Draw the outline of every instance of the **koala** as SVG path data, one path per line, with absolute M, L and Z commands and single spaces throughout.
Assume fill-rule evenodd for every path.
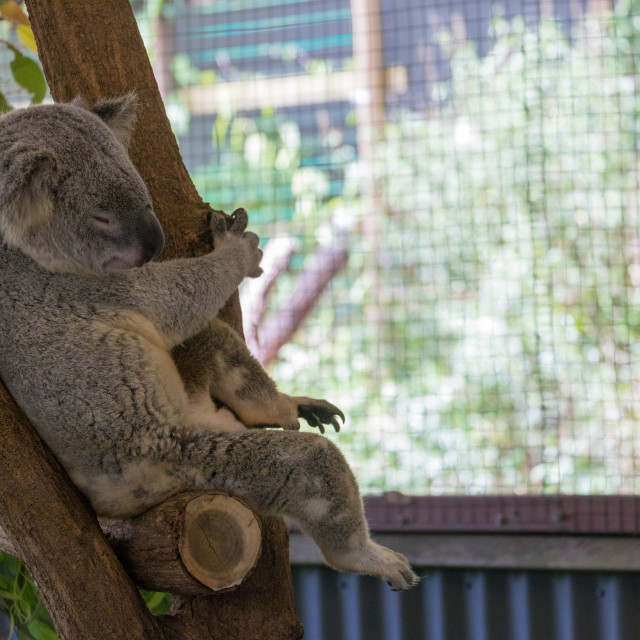
M 244 278 L 261 275 L 259 238 L 246 230 L 247 214 L 239 209 L 229 230 L 221 213 L 211 217 L 214 251 L 202 257 L 153 262 L 165 244 L 162 228 L 153 211 L 150 196 L 126 151 L 136 118 L 135 96 L 98 101 L 90 110 L 80 101 L 30 107 L 0 117 L 0 378 L 99 515 L 115 518 L 131 518 L 174 494 L 193 489 L 216 490 L 239 498 L 258 514 L 287 516 L 316 541 L 328 564 L 338 569 L 382 577 L 396 590 L 407 589 L 418 582 L 405 557 L 373 542 L 370 538 L 356 479 L 337 447 L 317 433 L 298 432 L 301 417 L 324 433 L 324 424 L 338 428 L 343 412 L 324 400 L 283 395 L 232 329 L 215 317 Z

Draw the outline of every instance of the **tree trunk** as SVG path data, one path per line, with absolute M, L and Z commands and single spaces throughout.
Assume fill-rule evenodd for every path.
M 235 591 L 214 598 L 198 596 L 192 601 L 176 603 L 176 616 L 163 622 L 163 633 L 146 611 L 103 538 L 94 517 L 3 388 L 0 392 L 0 514 L 1 526 L 35 578 L 62 640 L 176 638 L 299 639 L 303 632 L 295 616 L 288 558 L 288 536 L 282 519 L 262 519 L 262 558 L 248 580 Z M 112 97 L 135 91 L 143 104 L 130 150 L 131 156 L 147 185 L 167 238 L 164 258 L 199 255 L 212 249 L 205 221 L 209 207 L 201 201 L 181 160 L 128 0 L 26 0 L 43 68 L 54 99 L 61 102 L 80 95 L 89 103 L 103 97 Z M 241 316 L 236 294 L 224 316 L 241 334 Z M 180 630 L 201 624 L 200 635 L 183 636 Z
M 1 384 L 0 386 L 0 523 L 17 554 L 21 557 L 38 586 L 41 597 L 51 615 L 61 640 L 120 640 L 124 639 L 157 640 L 162 637 L 158 626 L 101 533 L 95 516 L 52 454 L 41 441 L 25 417 Z

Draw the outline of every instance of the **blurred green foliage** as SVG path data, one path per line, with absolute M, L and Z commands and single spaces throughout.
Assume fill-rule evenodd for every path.
M 0 91 L 0 114 L 12 109 L 15 102 L 25 102 L 35 104 L 41 103 L 47 93 L 47 87 L 44 75 L 35 55 L 36 51 L 35 41 L 26 15 L 22 9 L 14 3 L 0 1 L 0 64 L 6 63 L 10 74 L 11 81 L 6 83 L 0 74 L 2 81 L 2 91 Z
M 0 551 L 0 611 L 4 611 L 8 614 L 19 640 L 57 640 L 58 636 L 53 629 L 53 625 L 50 617 L 40 599 L 33 581 L 27 572 L 21 560 L 7 553 Z M 171 604 L 171 596 L 168 594 L 141 590 L 140 592 L 151 612 L 157 615 L 167 613 Z
M 58 636 L 53 632 L 51 620 L 40 600 L 37 591 L 31 578 L 27 573 L 21 560 L 6 553 L 0 551 L 0 609 L 5 611 L 9 615 L 11 622 L 15 627 L 19 639 L 40 640 L 55 640 Z

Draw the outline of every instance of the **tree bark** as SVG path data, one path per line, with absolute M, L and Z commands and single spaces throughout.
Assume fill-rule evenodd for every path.
M 37 437 L 4 389 L 0 389 L 0 454 L 12 464 L 0 464 L 0 524 L 34 576 L 63 640 L 142 639 L 163 637 L 155 622 L 145 611 L 105 543 L 94 517 L 69 483 L 67 477 Z M 79 95 L 89 102 L 135 91 L 142 103 L 138 126 L 130 148 L 131 157 L 148 187 L 167 239 L 163 258 L 199 255 L 212 249 L 205 220 L 209 207 L 201 201 L 187 173 L 174 138 L 128 0 L 57 0 L 26 0 L 43 68 L 54 99 L 61 102 Z M 263 547 L 260 561 L 248 580 L 235 591 L 215 598 L 197 596 L 194 600 L 176 602 L 175 615 L 162 622 L 165 638 L 275 638 L 282 640 L 302 638 L 302 629 L 295 616 L 288 556 L 288 535 L 282 519 L 262 519 Z M 237 294 L 223 315 L 239 333 L 243 333 Z M 180 634 L 191 624 L 194 629 L 200 624 L 200 636 Z M 67 559 L 54 552 L 54 548 L 60 549 Z

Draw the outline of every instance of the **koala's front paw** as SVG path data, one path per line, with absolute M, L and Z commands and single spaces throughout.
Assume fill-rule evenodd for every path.
M 253 278 L 260 276 L 262 272 L 260 265 L 263 253 L 259 246 L 259 237 L 254 233 L 245 231 L 248 223 L 248 215 L 244 209 L 236 209 L 232 215 L 233 221 L 231 225 L 227 230 L 227 217 L 221 211 L 213 211 L 210 216 L 209 223 L 214 238 L 214 251 L 223 246 L 233 246 L 243 253 L 246 265 L 246 275 Z
M 340 417 L 343 423 L 345 422 L 345 417 L 342 411 L 332 404 L 326 401 L 304 397 L 295 398 L 298 408 L 298 417 L 305 419 L 310 426 L 317 427 L 323 435 L 325 432 L 325 424 L 332 424 L 336 432 L 340 431 L 340 425 L 336 417 Z

